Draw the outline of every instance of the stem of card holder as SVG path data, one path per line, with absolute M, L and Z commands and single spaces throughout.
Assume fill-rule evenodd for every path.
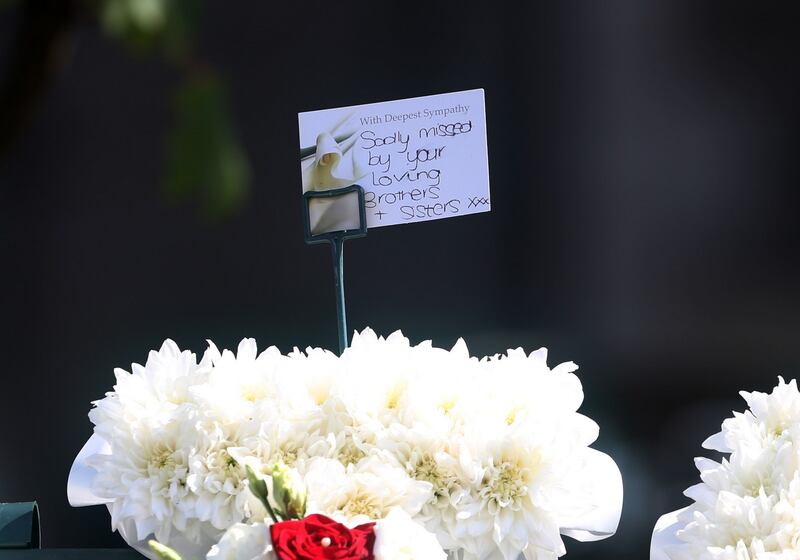
M 351 185 L 346 187 L 317 191 L 306 191 L 303 196 L 303 212 L 305 240 L 307 244 L 330 243 L 332 252 L 335 294 L 336 300 L 338 336 L 340 354 L 348 347 L 348 337 L 345 302 L 344 279 L 344 265 L 343 248 L 345 240 L 367 236 L 367 226 L 364 189 L 359 185 Z M 339 204 L 345 208 L 345 214 L 352 214 L 352 218 L 349 222 L 351 227 L 341 230 L 317 230 L 312 218 L 313 214 L 312 205 L 320 201 L 325 202 L 329 211 L 332 205 Z

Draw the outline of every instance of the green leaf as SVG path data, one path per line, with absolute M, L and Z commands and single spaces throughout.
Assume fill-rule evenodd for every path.
M 201 76 L 190 79 L 179 87 L 174 102 L 175 122 L 168 138 L 165 180 L 164 184 L 167 195 L 174 200 L 197 199 L 206 216 L 216 219 L 232 214 L 242 205 L 249 191 L 250 172 L 249 163 L 234 131 L 222 85 L 212 73 L 206 73 Z

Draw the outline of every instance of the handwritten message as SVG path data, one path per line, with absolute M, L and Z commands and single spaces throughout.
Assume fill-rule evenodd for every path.
M 299 114 L 303 191 L 328 189 L 357 184 L 364 188 L 368 228 L 444 218 L 489 211 L 490 205 L 484 95 L 481 89 L 475 90 Z

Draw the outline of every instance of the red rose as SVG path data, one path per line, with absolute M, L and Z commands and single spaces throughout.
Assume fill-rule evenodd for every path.
M 351 529 L 323 515 L 313 514 L 301 520 L 291 520 L 274 524 L 269 528 L 273 546 L 279 560 L 315 560 L 319 559 L 348 560 L 374 560 L 373 551 L 375 536 L 373 529 L 375 523 L 367 523 Z

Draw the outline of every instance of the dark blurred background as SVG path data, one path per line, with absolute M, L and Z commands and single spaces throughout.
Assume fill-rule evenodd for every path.
M 596 447 L 615 457 L 625 478 L 626 502 L 618 535 L 601 543 L 567 543 L 569 559 L 646 558 L 652 525 L 660 514 L 686 504 L 681 491 L 698 480 L 692 459 L 730 411 L 744 408 L 737 390 L 770 390 L 779 373 L 791 378 L 800 372 L 800 232 L 798 182 L 798 37 L 795 18 L 772 5 L 741 8 L 735 3 L 617 0 L 602 3 L 528 2 L 175 2 L 188 12 L 164 17 L 162 0 L 145 0 L 129 14 L 124 1 L 0 3 L 0 232 L 2 383 L 0 390 L 0 501 L 39 500 L 45 547 L 120 546 L 104 508 L 70 509 L 65 498 L 66 477 L 72 460 L 90 433 L 89 403 L 111 388 L 114 368 L 141 361 L 168 336 L 201 354 L 207 337 L 228 348 L 247 335 L 282 348 L 337 345 L 329 251 L 302 243 L 296 112 L 483 87 L 486 91 L 493 210 L 488 214 L 376 230 L 346 246 L 348 310 L 352 328 L 372 327 L 385 335 L 399 328 L 415 342 L 430 338 L 446 347 L 462 335 L 476 355 L 492 354 L 515 346 L 550 348 L 550 362 L 577 361 L 587 397 L 582 410 L 602 426 Z

